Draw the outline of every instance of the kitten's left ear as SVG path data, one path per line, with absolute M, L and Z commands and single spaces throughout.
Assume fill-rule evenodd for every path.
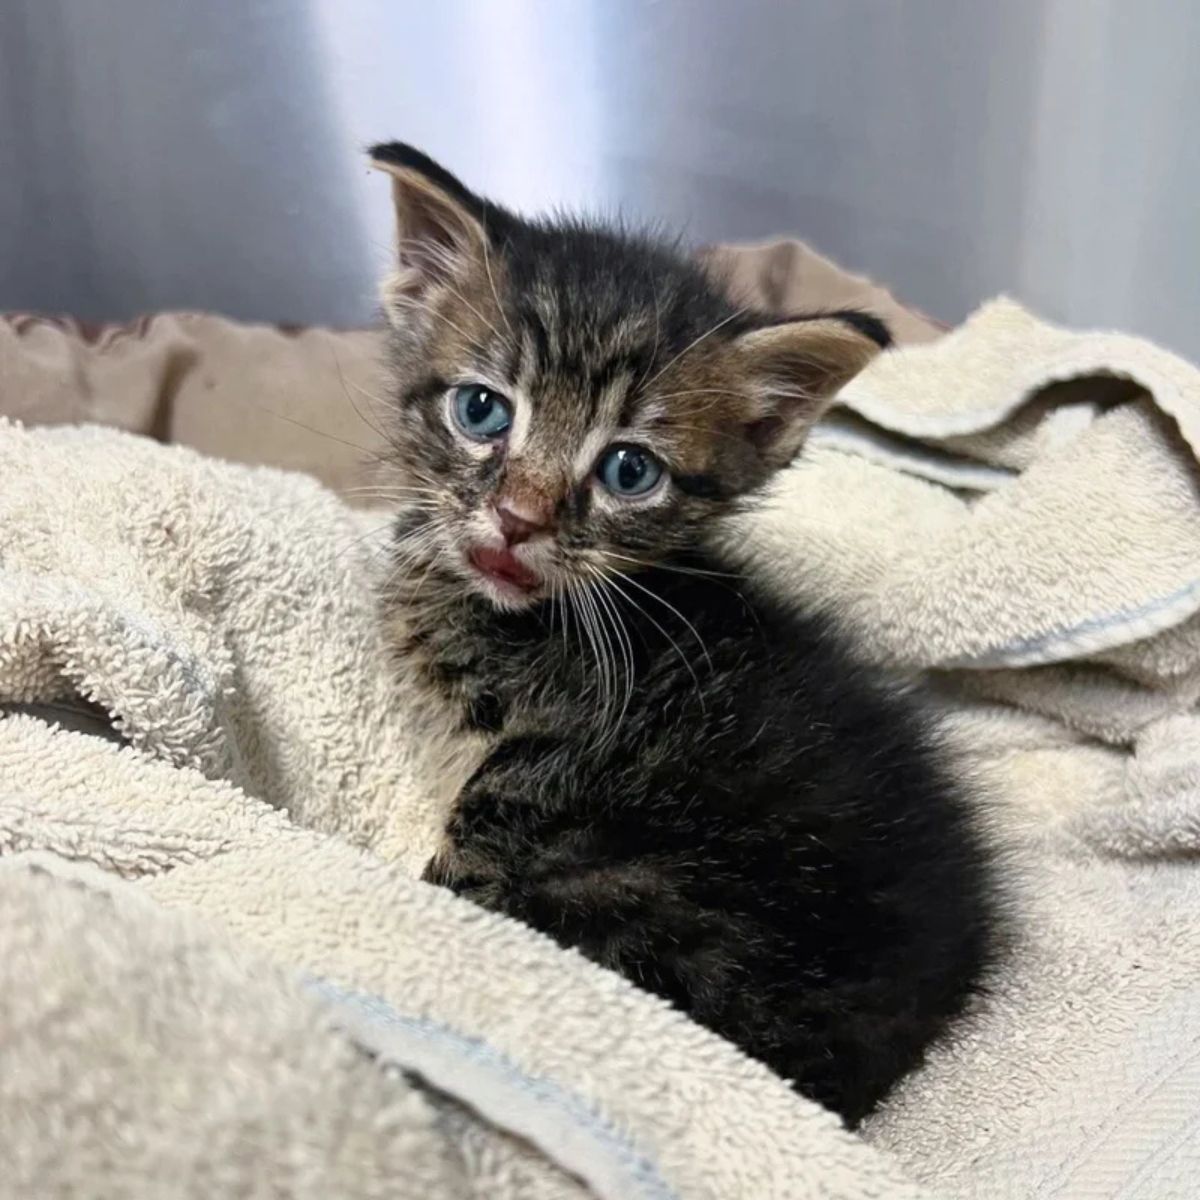
M 385 286 L 385 299 L 417 299 L 439 284 L 459 279 L 485 260 L 487 235 L 483 223 L 486 205 L 448 171 L 416 149 L 400 142 L 374 145 L 370 152 L 373 167 L 391 174 L 396 218 L 398 274 Z
M 859 312 L 841 312 L 814 317 L 800 318 L 751 330 L 733 343 L 742 358 L 742 366 L 755 385 L 759 407 L 747 424 L 748 436 L 770 468 L 784 467 L 796 456 L 811 427 L 831 403 L 837 392 L 892 341 L 885 325 L 876 318 Z

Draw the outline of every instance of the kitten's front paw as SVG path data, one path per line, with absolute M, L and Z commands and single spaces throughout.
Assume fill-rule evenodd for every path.
M 433 856 L 421 876 L 422 881 L 447 888 L 456 894 L 484 907 L 499 910 L 503 909 L 503 890 L 499 879 L 468 870 L 453 849 L 444 849 Z
M 447 866 L 443 854 L 439 853 L 434 855 L 429 861 L 420 877 L 421 881 L 441 886 L 449 886 L 449 876 Z

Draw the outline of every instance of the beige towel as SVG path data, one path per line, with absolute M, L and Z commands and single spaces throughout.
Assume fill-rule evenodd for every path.
M 385 380 L 382 340 L 375 330 L 336 331 L 319 327 L 297 328 L 241 323 L 211 314 L 163 313 L 122 324 L 94 326 L 70 318 L 0 313 L 0 415 L 34 426 L 94 422 L 185 445 L 232 461 L 306 471 L 343 492 L 364 482 L 364 470 L 386 442 L 382 432 Z
M 878 657 L 896 664 L 951 671 L 974 691 L 1045 713 L 1113 743 L 1128 744 L 1153 719 L 1191 709 L 1200 693 L 1200 372 L 1178 358 L 1139 339 L 1111 334 L 1071 334 L 1040 322 L 1008 300 L 985 306 L 962 327 L 933 344 L 884 355 L 843 392 L 841 409 L 819 431 L 805 465 L 790 473 L 751 531 L 788 590 L 802 589 L 856 623 Z
M 866 1136 L 893 1151 L 918 1177 L 965 1197 L 1193 1196 L 1200 1163 L 1200 881 L 1200 619 L 1200 371 L 1145 341 L 1113 334 L 1066 332 L 1039 321 L 1010 301 L 1000 299 L 936 343 L 883 356 L 848 387 L 808 454 L 749 527 L 755 554 L 787 594 L 803 593 L 851 623 L 881 663 L 935 672 L 966 761 L 995 786 L 1001 830 L 1016 848 L 1018 942 L 989 1002 L 871 1124 Z
M 0 847 L 9 865 L 0 875 L 0 1020 L 22 1036 L 0 1040 L 0 1159 L 26 1173 L 0 1172 L 0 1194 L 69 1196 L 99 1178 L 112 1194 L 151 1194 L 169 1176 L 185 1196 L 223 1195 L 213 1180 L 254 1180 L 247 1195 L 279 1195 L 270 1182 L 313 1171 L 310 1194 L 379 1195 L 379 1181 L 407 1154 L 429 1200 L 452 1196 L 652 1198 L 919 1197 L 894 1165 L 740 1052 L 626 982 L 524 928 L 413 879 L 439 833 L 438 786 L 418 751 L 426 733 L 380 644 L 371 587 L 386 563 L 376 548 L 377 519 L 353 513 L 302 476 L 216 464 L 189 451 L 98 429 L 25 430 L 0 423 L 0 702 Z M 331 1106 L 368 1075 L 347 1037 L 466 1108 L 429 1122 L 429 1095 L 377 1077 L 336 1121 L 315 1103 L 309 1072 L 328 1073 Z M 11 704 L 43 706 L 82 699 L 112 714 L 127 743 L 51 727 Z M 66 864 L 103 869 L 116 907 L 76 896 Z M 213 1154 L 233 1156 L 226 1177 L 202 1153 L 210 1133 Z M 87 895 L 106 891 L 89 873 Z
M 884 663 L 936 671 L 963 754 L 996 790 L 996 811 L 1020 878 L 1014 950 L 990 998 L 872 1122 L 866 1136 L 943 1194 L 973 1197 L 1192 1195 L 1200 1104 L 1200 942 L 1195 857 L 1200 850 L 1200 724 L 1193 697 L 1195 619 L 1186 597 L 1197 513 L 1190 434 L 1198 399 L 1195 370 L 1139 340 L 1056 331 L 1001 301 L 940 342 L 886 356 L 859 381 L 751 530 L 756 550 L 781 587 L 837 608 Z M 101 865 L 159 904 L 201 912 L 281 964 L 334 981 L 342 1026 L 401 1062 L 412 1062 L 481 1113 L 487 1135 L 528 1137 L 558 1171 L 592 1172 L 595 1193 L 628 1156 L 592 1141 L 569 1162 L 546 1148 L 563 1129 L 476 1075 L 448 1067 L 463 1040 L 600 1113 L 679 1195 L 906 1195 L 888 1166 L 705 1036 L 614 979 L 509 926 L 413 884 L 370 852 L 413 865 L 436 834 L 437 806 L 418 782 L 426 768 L 401 729 L 375 729 L 380 746 L 402 746 L 399 764 L 340 761 L 341 803 L 304 780 L 337 745 L 308 739 L 345 718 L 350 694 L 329 713 L 306 657 L 367 615 L 345 569 L 329 593 L 315 582 L 365 525 L 310 485 L 271 472 L 243 473 L 108 435 L 0 433 L 1 499 L 0 563 L 23 574 L 11 644 L 22 639 L 26 699 L 62 697 L 77 680 L 102 681 L 138 752 L 16 718 L 0 723 L 0 836 L 16 852 L 37 848 Z M 166 645 L 181 666 L 124 684 L 123 638 L 152 658 Z M 161 509 L 182 512 L 181 539 L 138 531 Z M 460 1037 L 413 1047 L 431 1019 Z M 213 681 L 251 689 L 258 702 L 238 708 Z M 376 679 L 360 663 L 347 669 L 374 705 Z M 286 538 L 295 513 L 307 534 L 302 562 Z M 204 674 L 207 653 L 225 646 L 230 667 Z M 98 600 L 96 563 L 118 579 Z M 263 806 L 261 794 L 290 810 L 293 824 Z M 39 612 L 36 639 L 18 611 Z
M 61 859 L 20 855 L 0 860 L 0 1030 L 0 1106 L 4 1159 L 0 1195 L 14 1198 L 109 1197 L 139 1200 L 167 1197 L 284 1196 L 301 1200 L 504 1196 L 504 1174 L 524 1167 L 520 1145 L 506 1138 L 473 1153 L 490 1131 L 463 1110 L 396 1073 L 385 1072 L 340 1029 L 335 1015 L 315 997 L 303 997 L 285 972 L 239 951 L 194 921 L 167 913 L 94 871 L 65 870 Z M 526 1194 L 579 1198 L 586 1193 L 543 1165 L 542 1178 L 560 1189 Z M 45 748 L 64 757 L 69 745 Z

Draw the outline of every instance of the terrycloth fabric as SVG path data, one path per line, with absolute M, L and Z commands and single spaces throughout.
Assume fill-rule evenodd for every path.
M 395 692 L 367 569 L 384 565 L 374 537 L 388 528 L 385 517 L 364 521 L 311 479 L 262 469 L 237 471 L 193 453 L 91 427 L 28 432 L 0 423 L 0 565 L 0 694 L 6 700 L 42 702 L 75 696 L 101 706 L 130 744 L 157 758 L 232 782 L 308 826 L 324 828 L 419 868 L 436 842 L 441 816 L 416 782 L 423 742 L 396 712 Z
M 24 706 L 0 719 L 0 909 L 0 1021 L 22 1035 L 0 1041 L 0 1162 L 20 1162 L 37 1195 L 73 1195 L 85 1170 L 120 1194 L 151 1194 L 167 1174 L 185 1196 L 208 1196 L 247 1178 L 248 1195 L 274 1195 L 299 1171 L 316 1194 L 373 1196 L 401 1158 L 429 1197 L 738 1198 L 924 1196 L 896 1167 L 760 1066 L 646 993 L 523 927 L 415 880 L 441 828 L 440 779 L 418 753 L 427 729 L 380 643 L 371 585 L 386 565 L 371 535 L 379 521 L 352 514 L 311 479 L 214 463 L 189 451 L 98 429 L 25 430 L 0 424 L 0 700 Z M 474 1113 L 432 1120 L 427 1094 L 375 1077 L 343 1114 L 337 1105 L 369 1073 L 346 1036 Z M 128 744 L 50 726 L 29 712 L 76 698 L 111 713 Z M 113 904 L 77 895 L 65 864 L 99 867 L 112 878 Z M 233 1155 L 226 1177 L 202 1155 L 210 1139 L 214 1154 Z M 338 1120 L 314 1103 L 314 1071 Z M 214 928 L 166 919 L 165 909 L 189 914 Z M 30 1195 L 0 1171 L 0 1193 Z
M 747 528 L 753 554 L 785 591 L 828 606 L 851 624 L 881 663 L 934 673 L 965 761 L 994 791 L 997 827 L 1011 848 L 1016 920 L 1014 950 L 979 1016 L 912 1078 L 865 1132 L 922 1178 L 961 1196 L 1180 1197 L 1193 1195 L 1200 1162 L 1200 775 L 1200 475 L 1200 371 L 1144 341 L 1112 334 L 1072 334 L 1040 322 L 1010 301 L 1000 300 L 939 341 L 882 357 L 847 388 L 809 453 Z
M 986 1004 L 922 1070 L 907 1080 L 863 1134 L 948 1195 L 995 1200 L 1010 1197 L 1181 1199 L 1195 1195 L 1200 1159 L 1200 935 L 1194 918 L 1200 901 L 1200 784 L 1200 720 L 1192 715 L 1161 723 L 1142 736 L 1133 760 L 1046 722 L 1000 710 L 959 715 L 958 731 L 975 753 L 976 768 L 1003 796 L 1003 823 L 1020 846 L 1012 861 L 1020 874 L 1015 944 Z
M 750 530 L 752 548 L 783 589 L 836 607 L 883 663 L 935 672 L 963 758 L 987 784 L 1016 878 L 1014 947 L 988 1001 L 872 1121 L 865 1136 L 940 1194 L 968 1197 L 1180 1197 L 1194 1193 L 1200 1084 L 1196 855 L 1200 852 L 1200 722 L 1194 694 L 1196 619 L 1187 600 L 1195 534 L 1195 370 L 1139 340 L 1057 331 L 1001 301 L 940 342 L 884 357 L 859 380 Z M 357 820 L 358 776 L 344 763 L 349 804 L 329 804 L 328 781 L 306 790 L 303 766 L 323 755 L 320 676 L 338 668 L 305 666 L 303 697 L 273 698 L 269 679 L 364 615 L 363 597 L 320 581 L 345 540 L 370 529 L 309 485 L 268 472 L 243 473 L 101 434 L 0 432 L 0 565 L 72 580 L 58 609 L 33 588 L 40 616 L 87 613 L 44 641 L 55 666 L 24 699 L 64 699 L 71 681 L 103 677 L 60 646 L 93 646 L 92 630 L 140 639 L 136 645 L 231 646 L 233 687 L 247 674 L 264 707 L 203 702 L 170 720 L 204 655 L 182 655 L 161 696 L 148 669 L 133 687 L 110 682 L 105 703 L 124 702 L 136 752 L 19 716 L 0 725 L 0 840 L 15 853 L 39 848 L 102 866 L 152 902 L 199 912 L 280 965 L 331 981 L 316 992 L 357 1040 L 412 1065 L 483 1114 L 474 1135 L 527 1137 L 558 1172 L 650 1161 L 680 1195 L 907 1195 L 885 1164 L 857 1142 L 811 1123 L 811 1107 L 768 1089 L 761 1074 L 647 998 L 543 942 L 407 880 L 434 835 L 438 806 L 416 781 L 428 768 L 417 756 L 361 764 L 367 781 L 393 773 L 399 807 Z M 591 1137 L 577 1160 L 546 1151 L 563 1127 L 523 1107 L 530 1090 L 559 1114 L 585 1112 L 632 1142 Z M 187 537 L 133 536 L 140 520 L 197 504 L 207 519 L 180 525 Z M 241 529 L 265 577 L 233 556 L 195 549 L 228 542 L 227 527 Z M 266 584 L 273 597 L 246 620 L 239 607 Z M 293 562 L 290 515 L 304 524 L 304 559 Z M 258 799 L 258 786 L 290 810 L 292 823 Z M 90 592 L 109 569 L 118 580 L 98 601 Z M 369 536 L 348 561 L 371 562 Z M 245 655 L 276 664 L 261 677 Z M 86 547 L 61 539 L 74 522 Z M 28 477 L 5 489 L 14 467 Z
M 949 671 L 973 691 L 1061 719 L 1086 734 L 1126 745 L 1152 720 L 1193 707 L 1200 689 L 1200 372 L 1175 356 L 1139 339 L 1114 334 L 1072 334 L 1040 322 L 1010 301 L 1000 299 L 936 343 L 882 356 L 842 393 L 842 409 L 820 430 L 805 465 L 787 475 L 774 501 L 749 530 L 779 568 L 785 588 L 801 588 L 854 622 L 880 659 L 898 664 Z
M 503 1195 L 494 1177 L 474 1178 L 466 1142 L 445 1126 L 445 1102 L 397 1074 L 385 1072 L 341 1031 L 329 1007 L 303 995 L 279 968 L 251 960 L 193 922 L 167 913 L 97 874 L 63 870 L 62 860 L 15 857 L 0 860 L 0 1030 L 0 1111 L 4 1160 L 0 1194 L 10 1197 L 207 1197 L 276 1195 L 305 1199 Z

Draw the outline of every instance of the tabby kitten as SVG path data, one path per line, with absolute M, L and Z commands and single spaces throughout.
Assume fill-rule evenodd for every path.
M 396 376 L 392 459 L 408 502 L 397 520 L 394 613 L 399 646 L 467 728 L 493 735 L 490 751 L 461 792 L 426 878 L 537 928 L 673 1003 L 856 1124 L 964 1006 L 993 950 L 989 861 L 968 798 L 943 763 L 919 708 L 875 677 L 830 623 L 777 602 L 718 547 L 724 523 L 792 458 L 829 397 L 889 341 L 881 322 L 856 312 L 779 319 L 736 307 L 693 264 L 660 240 L 577 220 L 528 221 L 478 197 L 416 149 L 393 143 L 373 148 L 374 163 L 393 176 L 400 266 L 385 288 Z

